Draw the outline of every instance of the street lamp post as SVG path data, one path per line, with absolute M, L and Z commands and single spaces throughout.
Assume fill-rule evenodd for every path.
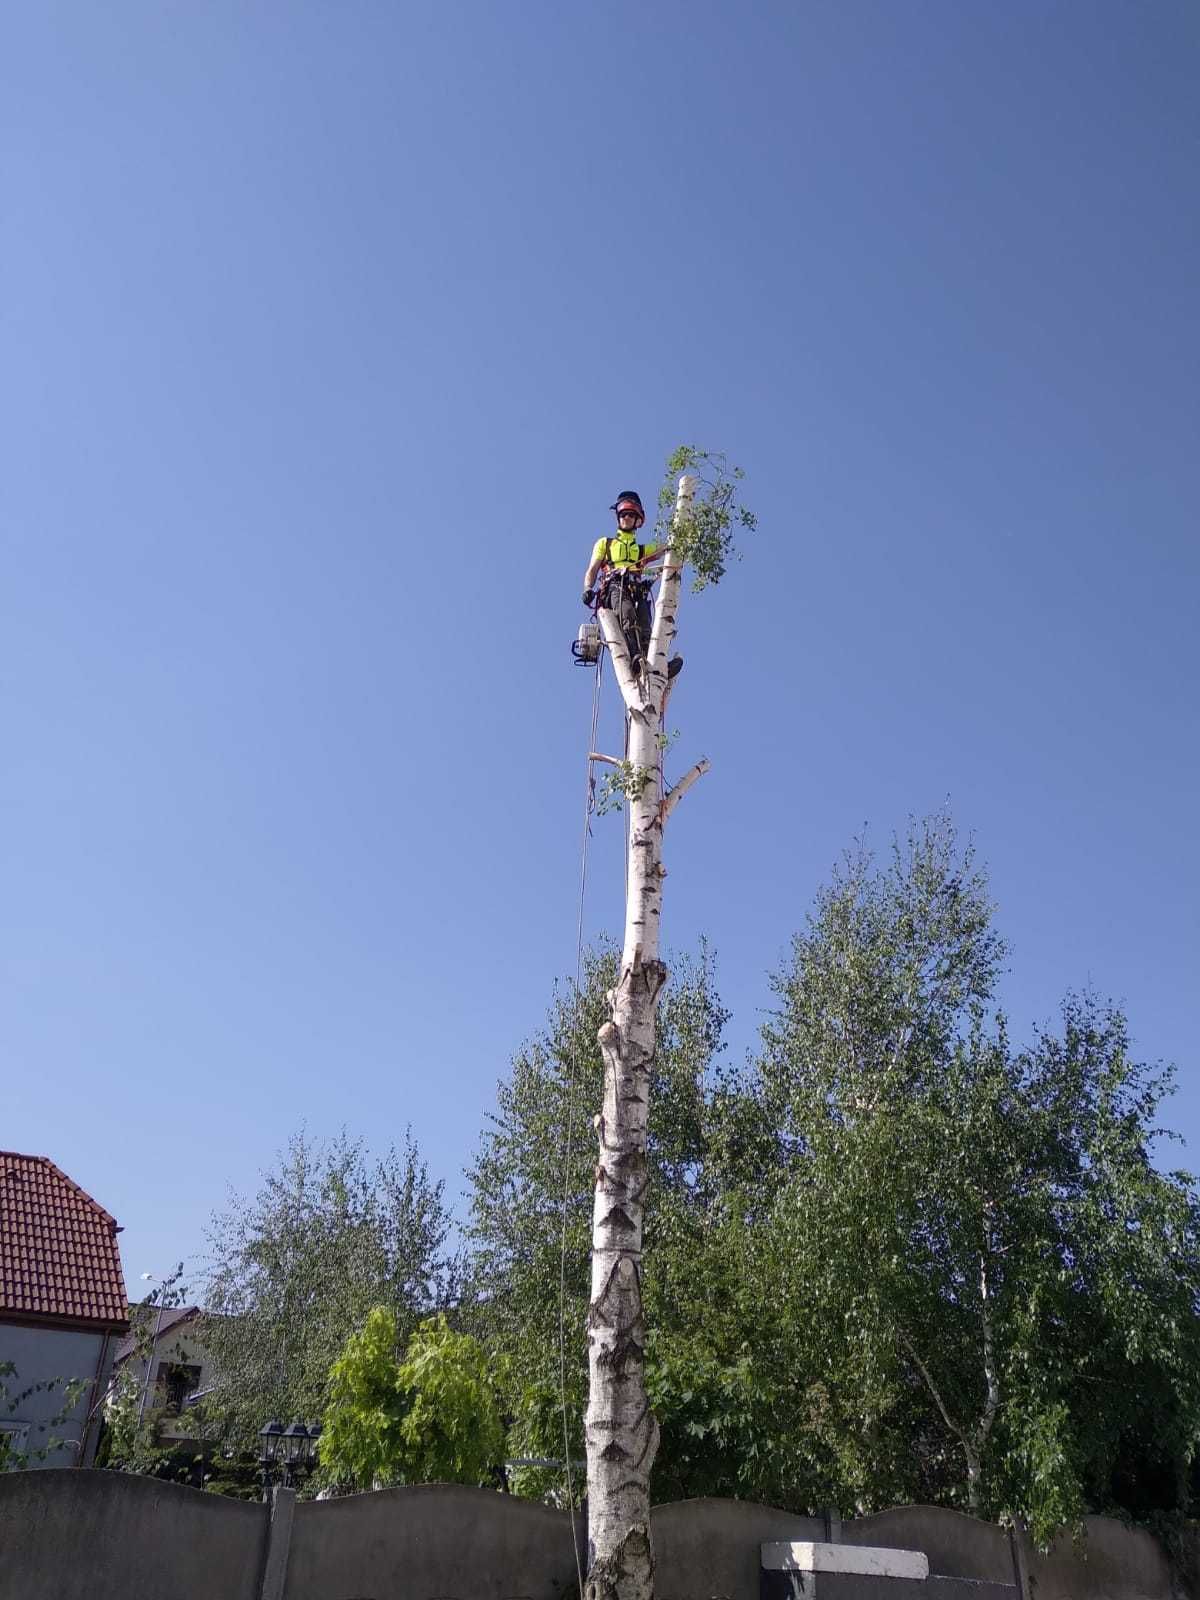
M 277 1420 L 270 1420 L 260 1431 L 261 1448 L 259 1462 L 263 1475 L 263 1499 L 269 1501 L 272 1484 L 277 1480 L 286 1488 L 295 1488 L 315 1467 L 321 1428 L 319 1423 L 307 1425 L 296 1419 L 285 1429 Z
M 276 1419 L 267 1422 L 261 1430 L 259 1436 L 261 1441 L 259 1463 L 263 1478 L 263 1502 L 269 1501 L 273 1470 L 279 1454 L 283 1432 L 282 1426 Z
M 164 1307 L 162 1282 L 152 1272 L 144 1272 L 140 1275 L 143 1282 L 154 1282 L 159 1284 L 159 1289 L 151 1292 L 158 1293 L 158 1300 L 153 1341 L 147 1357 L 146 1368 L 138 1410 L 138 1424 L 140 1428 L 144 1415 L 151 1378 L 157 1357 L 158 1344 L 161 1333 L 162 1316 Z

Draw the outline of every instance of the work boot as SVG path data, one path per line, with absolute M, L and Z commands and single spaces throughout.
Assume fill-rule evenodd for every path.
M 678 655 L 671 658 L 668 663 L 667 674 L 668 681 L 673 680 L 679 673 L 682 669 L 684 663 L 682 655 Z

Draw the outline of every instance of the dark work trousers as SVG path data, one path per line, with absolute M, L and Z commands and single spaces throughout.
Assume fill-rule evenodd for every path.
M 645 580 L 632 573 L 616 573 L 607 581 L 599 603 L 614 612 L 620 625 L 634 666 L 647 658 L 652 624 L 651 587 Z

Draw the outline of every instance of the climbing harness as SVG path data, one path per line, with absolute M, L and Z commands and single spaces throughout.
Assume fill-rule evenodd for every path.
M 643 593 L 649 602 L 657 574 L 648 570 L 651 564 L 661 559 L 662 553 L 656 552 L 649 556 L 643 556 L 636 564 L 618 569 L 611 569 L 597 586 L 592 621 L 581 624 L 570 647 L 572 655 L 577 665 L 594 665 L 600 658 L 604 645 L 601 627 L 594 615 L 602 605 L 619 613 L 620 607 L 612 604 L 612 592 L 617 587 L 635 605 Z

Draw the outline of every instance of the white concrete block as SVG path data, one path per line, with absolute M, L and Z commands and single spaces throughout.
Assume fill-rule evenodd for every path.
M 925 1552 L 881 1547 L 858 1546 L 810 1541 L 775 1541 L 761 1543 L 761 1566 L 768 1571 L 820 1572 L 924 1580 L 929 1576 L 928 1559 Z

